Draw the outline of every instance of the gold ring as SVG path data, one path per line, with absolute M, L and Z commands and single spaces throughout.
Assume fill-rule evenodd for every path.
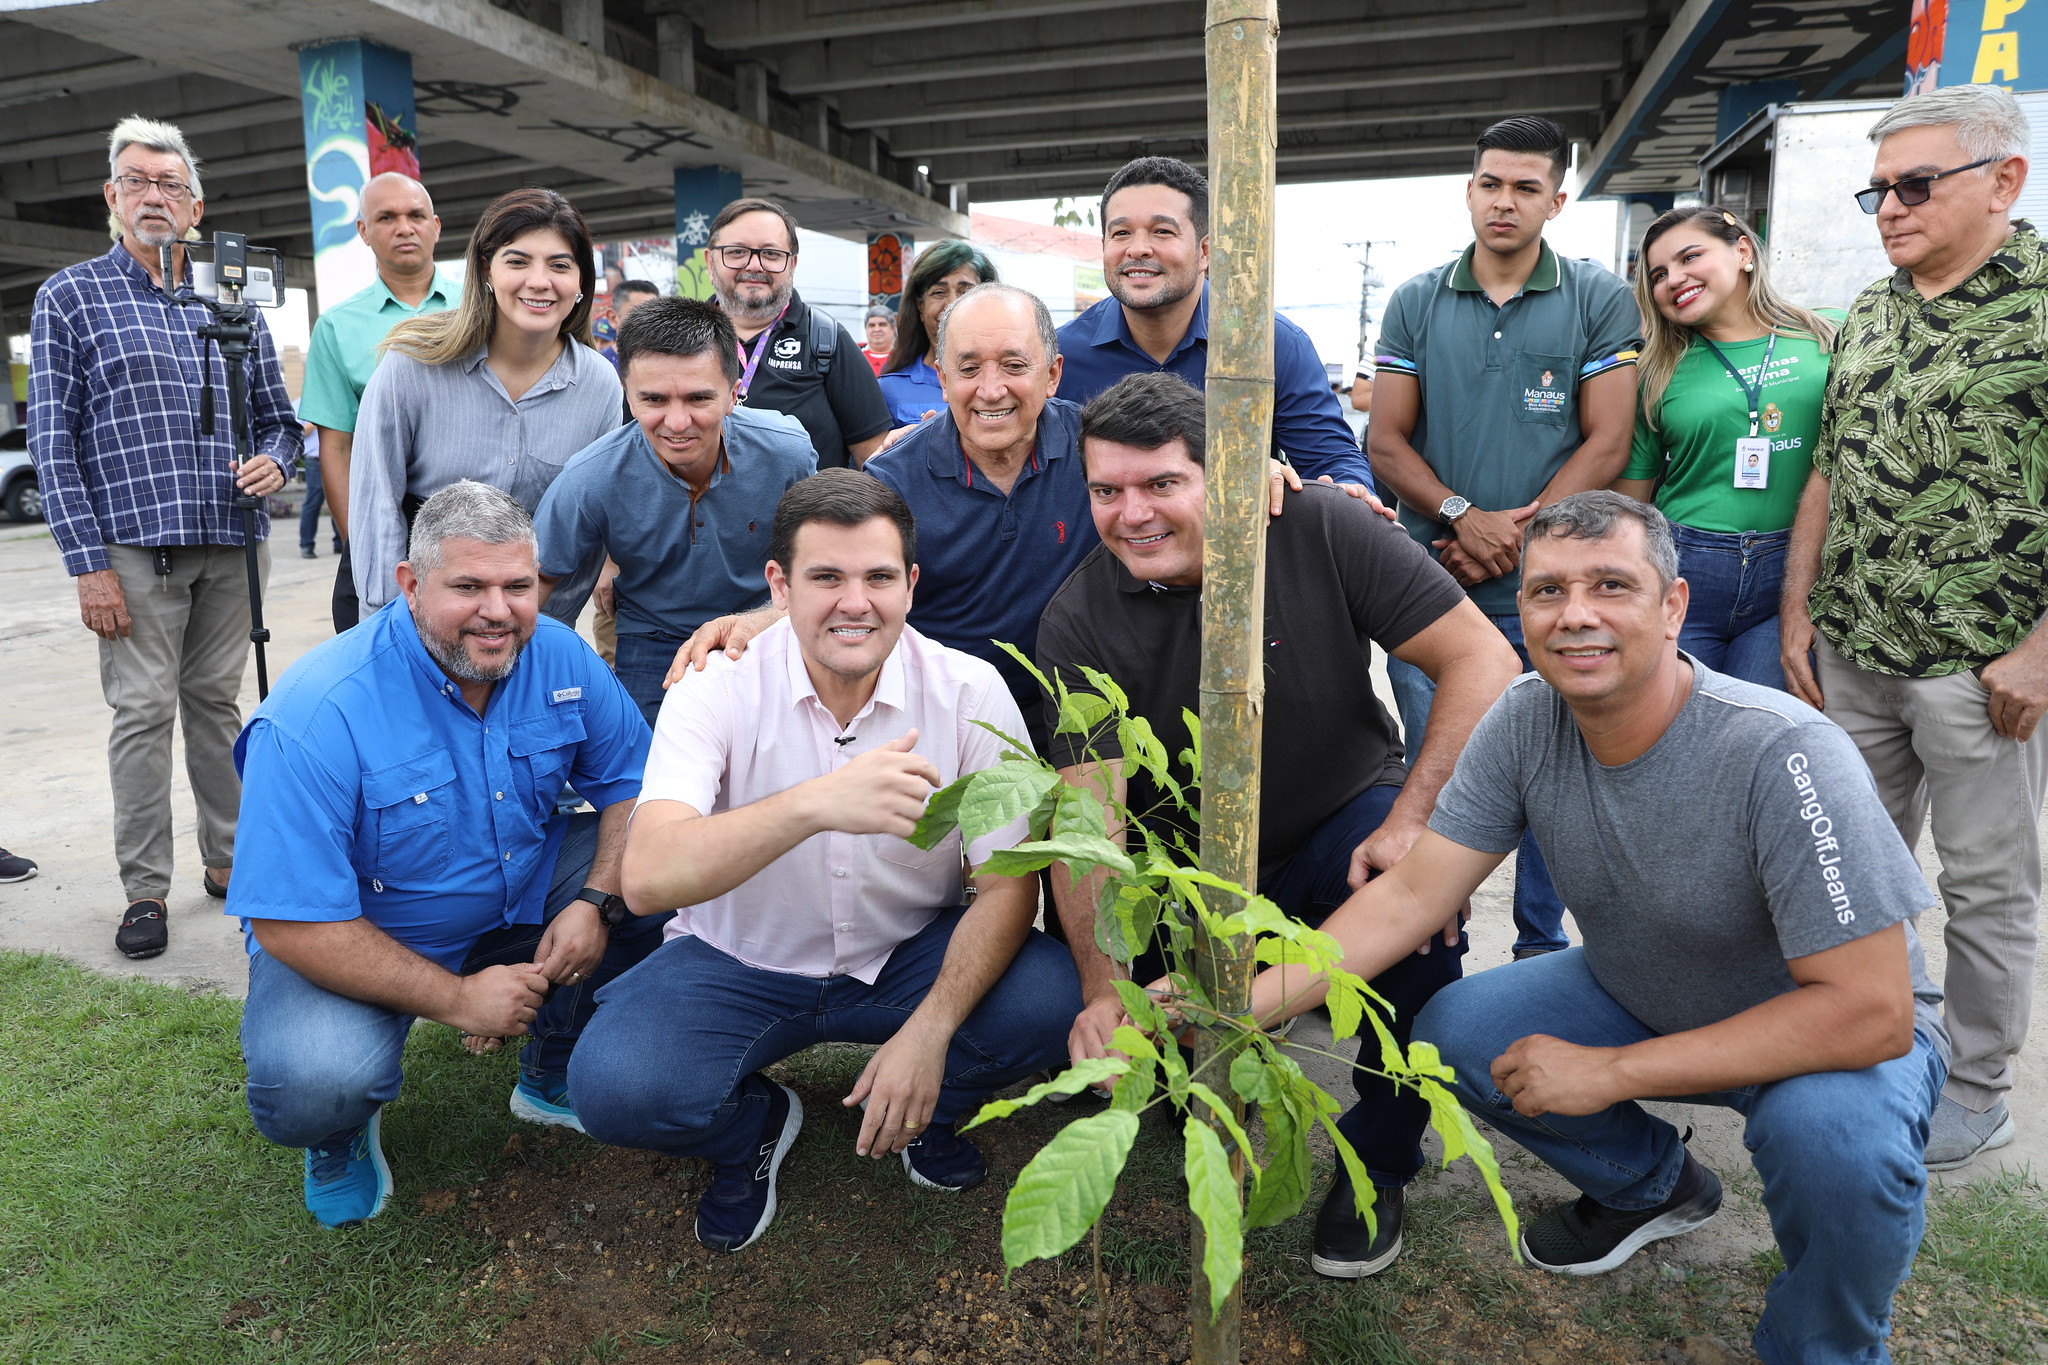
M 914 1131 L 918 1129 L 922 1126 L 919 1122 L 906 1120 L 900 1125 L 907 1131 Z
M 583 978 L 583 974 L 579 972 L 572 972 L 569 979 L 571 984 L 578 982 Z

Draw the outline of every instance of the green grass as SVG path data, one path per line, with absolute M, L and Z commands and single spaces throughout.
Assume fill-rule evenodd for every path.
M 0 1088 L 9 1105 L 0 1133 L 0 1362 L 349 1361 L 400 1338 L 419 1340 L 452 1330 L 463 1284 L 488 1257 L 490 1244 L 463 1233 L 455 1207 L 423 1215 L 422 1194 L 466 1187 L 493 1165 L 516 1125 L 504 1103 L 516 1071 L 509 1058 L 469 1059 L 444 1027 L 420 1027 L 408 1048 L 406 1093 L 388 1111 L 383 1137 L 396 1174 L 395 1216 L 343 1233 L 318 1229 L 300 1203 L 301 1156 L 267 1143 L 255 1132 L 243 1103 L 238 1001 L 135 981 L 104 979 L 51 958 L 0 952 Z
M 2010 1171 L 1986 1181 L 1937 1193 L 1929 1202 L 1928 1228 L 1920 1260 L 1966 1277 L 1987 1290 L 2048 1304 L 2048 1193 L 2021 1172 Z

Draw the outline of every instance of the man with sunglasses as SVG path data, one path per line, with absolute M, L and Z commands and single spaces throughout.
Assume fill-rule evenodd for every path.
M 798 251 L 797 222 L 787 209 L 767 199 L 742 198 L 726 205 L 711 223 L 706 257 L 716 299 L 732 319 L 739 340 L 742 372 L 735 394 L 742 405 L 782 412 L 796 418 L 809 433 L 821 467 L 858 466 L 883 446 L 894 424 L 872 369 L 862 359 L 856 341 L 831 317 L 811 311 L 793 288 Z
M 2048 253 L 2032 224 L 2009 217 L 2027 179 L 2028 122 L 2011 94 L 1996 86 L 1966 84 L 1917 95 L 1897 103 L 1870 131 L 1877 150 L 1869 185 L 1854 197 L 1875 222 L 1895 272 L 1859 295 L 1837 339 L 1820 439 L 1792 535 L 1781 616 L 1782 658 L 1790 688 L 1854 737 L 1894 821 L 1910 846 L 1931 814 L 1946 918 L 1946 1022 L 1955 1053 L 1924 1153 L 1929 1169 L 1951 1170 L 2012 1141 L 2016 1129 L 2006 1103 L 2032 1000 L 2042 868 L 2038 822 L 2048 775 L 2048 631 L 2038 627 L 2048 609 L 2048 452 L 2041 434 L 2048 417 Z
M 211 318 L 204 308 L 168 306 L 163 291 L 190 282 L 187 255 L 177 246 L 203 217 L 203 194 L 195 161 L 176 126 L 131 116 L 112 130 L 105 201 L 117 239 L 109 252 L 56 273 L 39 289 L 32 314 L 28 426 L 46 519 L 78 592 L 82 623 L 97 636 L 102 690 L 113 715 L 109 744 L 115 849 L 126 907 L 114 943 L 126 958 L 150 958 L 165 952 L 174 838 L 171 787 L 173 722 L 181 718 L 206 894 L 226 897 L 241 789 L 230 750 L 242 725 L 237 701 L 249 647 L 250 601 L 238 491 L 264 498 L 282 485 L 299 463 L 302 440 L 267 326 L 257 315 L 247 364 L 253 457 L 237 465 L 224 367 L 197 333 Z M 163 280 L 162 250 L 173 247 L 172 279 Z M 267 537 L 268 517 L 258 508 L 254 535 Z M 260 546 L 259 572 L 268 573 L 268 546 Z

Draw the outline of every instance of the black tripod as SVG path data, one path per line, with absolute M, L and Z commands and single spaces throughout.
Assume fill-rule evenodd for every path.
M 216 233 L 214 275 L 220 286 L 218 299 L 166 288 L 166 294 L 176 305 L 199 304 L 211 311 L 214 320 L 196 330 L 204 345 L 216 346 L 222 358 L 229 401 L 229 419 L 238 476 L 254 454 L 246 361 L 253 342 L 255 304 L 243 301 L 242 273 L 246 242 L 240 234 Z M 250 638 L 255 650 L 259 699 L 267 698 L 268 682 L 266 647 L 271 635 L 263 621 L 256 515 L 264 500 L 237 487 L 233 503 L 241 515 L 251 614 Z M 215 410 L 210 361 L 202 357 L 201 434 L 213 435 Z M 163 248 L 164 275 L 167 285 L 174 281 L 170 247 Z

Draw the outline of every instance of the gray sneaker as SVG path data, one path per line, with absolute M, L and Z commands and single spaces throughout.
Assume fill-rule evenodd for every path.
M 1923 1164 L 1931 1171 L 1947 1171 L 1965 1166 L 1981 1153 L 2010 1144 L 2017 1129 L 2002 1098 L 1983 1114 L 1973 1113 L 1951 1098 L 1942 1096 L 1932 1116 Z

